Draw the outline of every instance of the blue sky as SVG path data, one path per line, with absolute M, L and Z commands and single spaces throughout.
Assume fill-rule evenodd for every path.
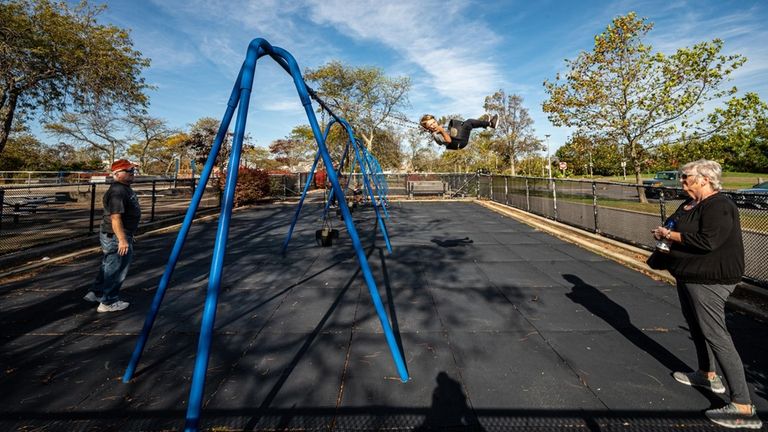
M 763 0 L 713 1 L 599 1 L 575 0 L 551 1 L 313 0 L 123 0 L 106 2 L 108 8 L 99 19 L 129 29 L 136 48 L 153 61 L 144 77 L 158 88 L 151 92 L 150 115 L 166 119 L 171 127 L 184 128 L 204 115 L 220 119 L 249 42 L 258 36 L 292 53 L 302 69 L 315 68 L 335 59 L 352 66 L 377 66 L 390 76 L 409 76 L 412 81 L 408 117 L 415 121 L 422 113 L 445 114 L 458 113 L 470 118 L 481 115 L 484 97 L 499 89 L 521 95 L 535 122 L 534 127 L 539 138 L 549 133 L 552 150 L 562 145 L 571 131 L 551 125 L 540 107 L 546 96 L 541 82 L 566 69 L 564 59 L 574 59 L 580 51 L 591 50 L 594 36 L 602 31 L 614 17 L 634 11 L 655 24 L 646 42 L 663 53 L 718 37 L 725 41 L 724 52 L 744 54 L 749 62 L 735 73 L 731 84 L 738 86 L 740 95 L 748 91 L 757 92 L 763 100 L 768 100 L 768 4 Z M 258 62 L 247 130 L 260 146 L 267 146 L 272 141 L 286 136 L 295 125 L 308 123 L 289 76 L 269 59 Z

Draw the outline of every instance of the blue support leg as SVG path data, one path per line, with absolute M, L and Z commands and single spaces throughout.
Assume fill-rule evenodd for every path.
M 239 84 L 242 73 L 242 68 L 231 93 L 226 110 L 202 173 L 200 180 L 192 198 L 162 277 L 133 352 L 123 377 L 123 382 L 127 383 L 132 379 L 148 339 L 174 270 L 203 195 L 213 169 L 216 157 L 220 149 L 239 100 Z
M 219 220 L 210 273 L 206 299 L 204 307 L 197 352 L 193 374 L 185 425 L 185 431 L 194 432 L 198 430 L 200 413 L 202 406 L 205 381 L 215 321 L 215 317 L 222 275 L 224 258 L 233 206 L 243 139 L 256 62 L 260 48 L 265 41 L 261 38 L 253 41 L 249 47 L 248 54 L 244 63 L 240 86 L 240 99 L 234 137 L 229 161 L 221 216 Z
M 409 378 L 406 366 L 384 308 L 374 280 L 364 251 L 345 200 L 341 201 L 341 208 L 345 223 L 360 263 L 362 272 L 381 324 L 392 356 L 399 374 L 402 381 L 406 382 Z M 332 162 L 319 128 L 305 84 L 295 60 L 288 52 L 275 46 L 273 50 L 275 54 L 285 59 L 289 68 L 314 134 L 322 157 L 326 166 L 332 166 Z M 332 185 L 339 196 L 343 196 L 338 180 L 333 170 L 328 171 Z

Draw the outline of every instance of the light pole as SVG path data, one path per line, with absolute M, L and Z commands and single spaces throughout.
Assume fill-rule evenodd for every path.
M 551 162 L 549 148 L 549 142 L 550 134 L 545 134 L 546 142 L 547 162 L 547 172 L 548 178 L 552 179 L 551 178 Z

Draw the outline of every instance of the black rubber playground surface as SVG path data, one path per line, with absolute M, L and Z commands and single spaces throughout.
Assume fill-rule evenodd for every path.
M 388 227 L 394 251 L 388 256 L 380 235 L 374 242 L 371 210 L 354 213 L 381 294 L 400 343 L 412 380 L 400 382 L 347 234 L 329 249 L 314 245 L 314 231 L 320 227 L 318 206 L 305 209 L 285 258 L 278 254 L 295 207 L 275 205 L 235 213 L 216 323 L 217 331 L 208 371 L 201 425 L 204 430 L 296 430 L 337 431 L 380 430 L 575 431 L 717 430 L 703 417 L 702 410 L 725 403 L 721 397 L 674 382 L 670 372 L 695 367 L 695 354 L 672 287 L 470 202 L 394 202 Z M 99 257 L 95 255 L 42 269 L 35 274 L 0 282 L 0 431 L 133 431 L 178 430 L 183 427 L 216 223 L 195 224 L 134 380 L 126 385 L 121 379 L 176 234 L 145 238 L 136 245 L 137 255 L 123 291 L 132 304 L 126 311 L 97 315 L 95 305 L 82 300 L 94 276 Z M 730 311 L 727 320 L 745 364 L 753 399 L 763 417 L 768 413 L 768 323 Z

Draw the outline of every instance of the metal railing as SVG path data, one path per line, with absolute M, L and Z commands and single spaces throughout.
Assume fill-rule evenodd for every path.
M 407 174 L 384 174 L 390 196 L 407 194 L 408 181 L 439 180 L 445 182 L 449 196 L 488 199 L 649 250 L 655 245 L 649 232 L 677 208 L 684 196 L 681 189 L 667 188 L 660 195 L 655 187 L 645 203 L 641 203 L 639 197 L 642 187 L 621 183 L 527 177 L 496 176 L 464 173 L 411 173 Z M 75 183 L 71 184 L 33 184 L 2 186 L 0 192 L 3 204 L 0 208 L 0 256 L 40 245 L 92 235 L 98 232 L 101 215 L 101 198 L 108 187 L 107 183 Z M 747 194 L 727 191 L 722 192 L 733 199 L 739 208 L 745 251 L 747 281 L 768 288 L 768 194 Z M 137 179 L 133 187 L 138 192 L 142 208 L 142 224 L 184 215 L 196 183 L 194 179 Z M 270 175 L 270 194 L 272 198 L 296 197 L 300 195 L 308 173 Z M 218 179 L 211 179 L 200 208 L 219 208 L 219 188 L 215 186 Z M 353 176 L 350 182 L 360 181 Z
M 31 184 L 0 187 L 0 256 L 42 245 L 94 235 L 98 232 L 102 216 L 102 197 L 109 187 L 109 183 L 74 183 L 70 184 Z M 138 195 L 142 210 L 141 226 L 161 220 L 183 215 L 186 211 L 198 179 L 137 179 L 132 186 Z M 201 209 L 219 207 L 220 193 L 211 180 L 201 205 Z
M 657 193 L 658 188 L 646 189 L 641 186 L 607 182 L 524 177 L 490 176 L 478 175 L 478 197 L 491 200 L 576 227 L 649 250 L 653 249 L 655 243 L 650 233 L 651 229 L 661 224 L 682 202 L 685 195 L 680 188 L 663 188 L 665 193 Z M 752 194 L 724 191 L 722 193 L 733 199 L 739 209 L 746 264 L 745 279 L 754 284 L 768 288 L 768 198 L 768 194 Z M 642 191 L 657 198 L 648 198 L 646 203 L 640 202 L 639 195 Z M 674 196 L 674 200 L 665 197 Z

